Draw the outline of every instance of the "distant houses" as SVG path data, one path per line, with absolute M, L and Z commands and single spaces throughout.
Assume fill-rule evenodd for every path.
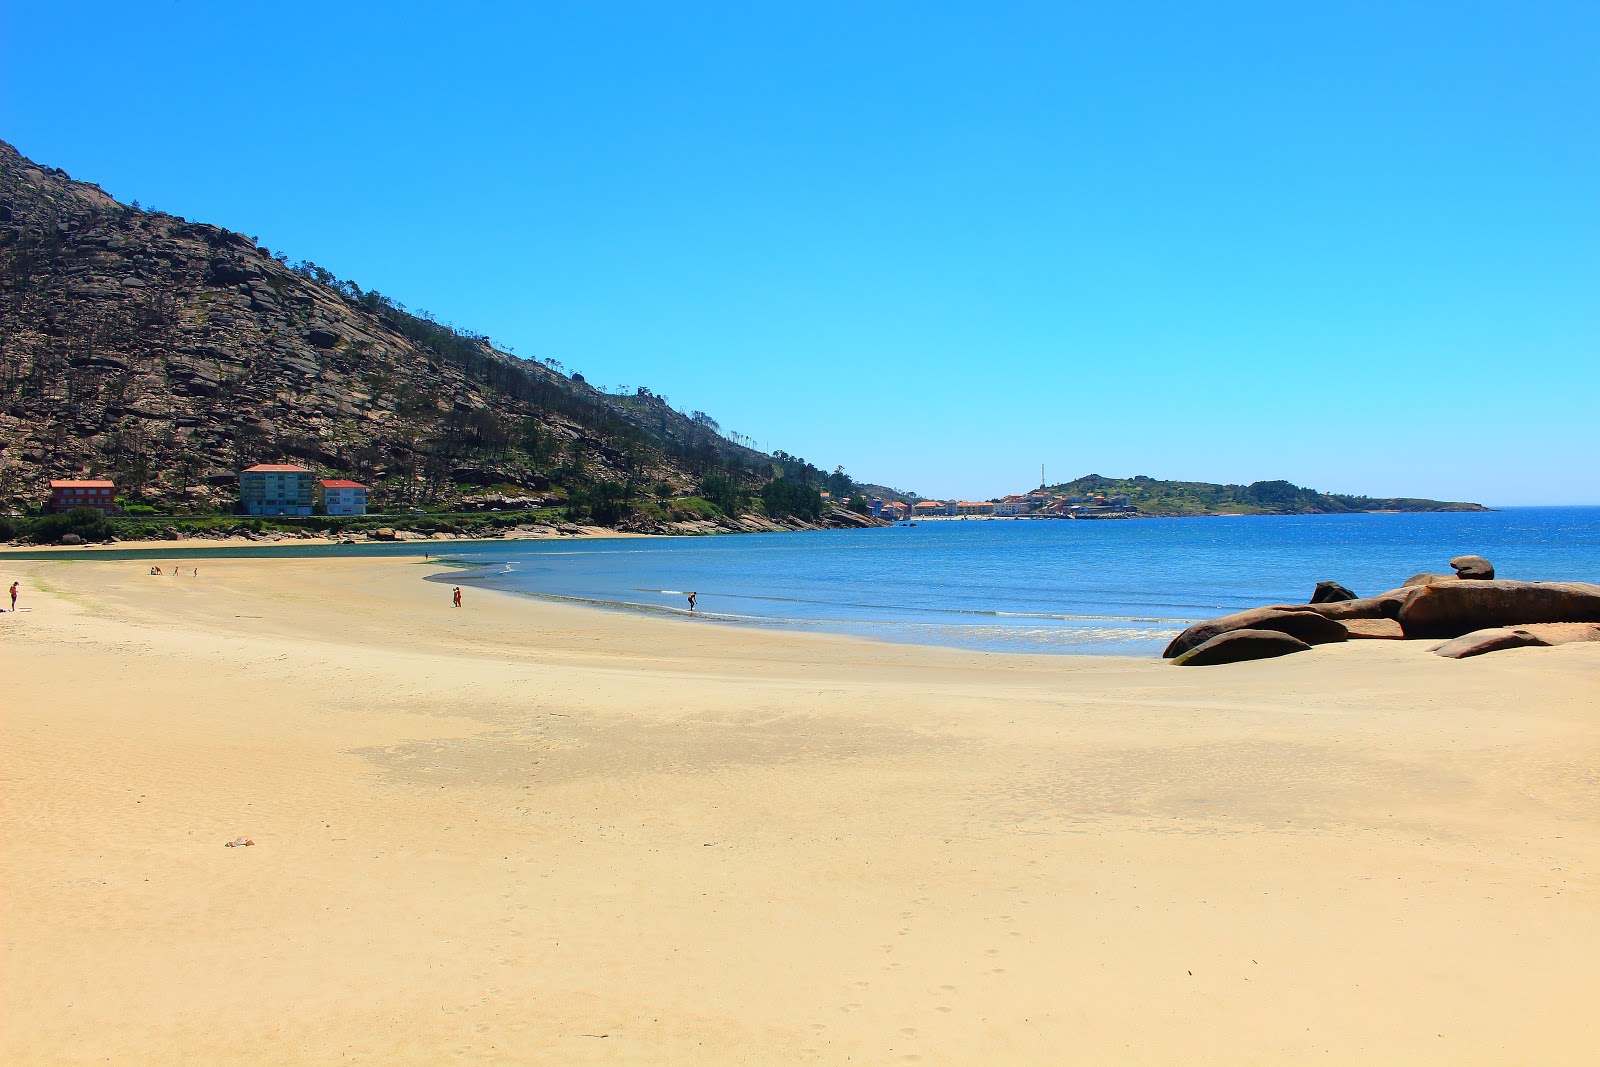
M 368 487 L 358 482 L 339 479 L 321 479 L 316 482 L 316 501 L 325 515 L 366 515 L 366 496 Z
M 313 513 L 315 472 L 299 466 L 284 464 L 260 464 L 244 470 L 239 477 L 240 508 L 249 515 L 308 516 Z
M 89 508 L 104 514 L 112 514 L 118 510 L 115 500 L 115 487 L 113 482 L 108 480 L 50 480 L 50 495 L 47 509 L 54 513 L 69 512 L 77 508 Z
M 995 517 L 1014 518 L 1026 516 L 1040 518 L 1114 518 L 1131 516 L 1137 511 L 1125 494 L 1108 498 L 1103 495 L 1085 497 L 1060 495 L 1040 488 L 1025 494 L 1012 494 L 994 501 L 932 500 L 920 501 L 907 510 L 911 517 L 934 518 L 959 517 Z

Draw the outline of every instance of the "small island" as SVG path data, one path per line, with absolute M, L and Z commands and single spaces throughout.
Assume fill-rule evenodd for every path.
M 913 512 L 967 516 L 1074 518 L 1119 518 L 1242 515 L 1281 515 L 1403 512 L 1485 512 L 1493 510 L 1481 504 L 1410 497 L 1384 498 L 1320 492 L 1281 480 L 1258 481 L 1245 485 L 1165 480 L 1142 475 L 1121 479 L 1092 474 L 1072 480 L 982 502 L 947 502 L 942 512 L 919 502 Z

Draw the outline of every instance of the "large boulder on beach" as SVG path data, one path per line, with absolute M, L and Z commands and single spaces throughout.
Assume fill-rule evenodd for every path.
M 1347 634 L 1343 625 L 1318 613 L 1289 608 L 1268 608 L 1253 609 L 1197 623 L 1174 638 L 1162 655 L 1166 658 L 1178 657 L 1219 635 L 1230 631 L 1249 630 L 1273 631 L 1290 635 L 1302 642 L 1309 644 L 1344 641 Z
M 373 540 L 386 541 L 395 541 L 397 537 L 396 531 L 392 528 L 383 527 L 373 530 L 370 535 Z
M 1399 640 L 1404 638 L 1404 632 L 1398 620 L 1386 618 L 1367 619 L 1363 618 L 1354 618 L 1341 620 L 1346 629 L 1349 640 Z
M 1365 598 L 1303 605 L 1274 605 L 1270 610 L 1314 613 L 1329 619 L 1339 620 L 1360 619 L 1396 619 L 1404 603 L 1416 590 L 1409 588 L 1401 588 Z
M 1356 594 L 1338 582 L 1330 581 L 1321 581 L 1317 583 L 1310 603 L 1316 604 L 1352 601 L 1358 599 Z
M 1402 589 L 1444 582 L 1452 582 L 1458 580 L 1455 574 L 1445 575 L 1424 572 L 1414 575 L 1403 583 Z
M 1312 645 L 1289 634 L 1277 630 L 1247 629 L 1230 630 L 1214 636 L 1174 658 L 1173 663 L 1180 666 L 1213 665 L 1276 657 L 1309 650 Z
M 1457 578 L 1463 580 L 1493 580 L 1495 576 L 1495 571 L 1492 563 L 1483 557 L 1476 555 L 1463 555 L 1451 559 L 1449 563 L 1456 573 Z
M 69 532 L 61 535 L 59 539 L 60 544 L 66 546 L 80 546 L 85 543 L 82 536 L 73 532 Z
M 1483 629 L 1537 623 L 1600 622 L 1600 585 L 1575 582 L 1526 582 L 1507 580 L 1451 580 L 1416 588 L 1400 609 L 1399 619 L 1407 638 L 1429 637 L 1452 638 Z
M 1538 637 L 1543 644 L 1550 646 L 1573 643 L 1592 642 L 1600 642 L 1600 623 L 1538 623 L 1517 627 Z
M 1541 646 L 1546 643 L 1528 630 L 1519 628 L 1486 628 L 1466 634 L 1434 647 L 1431 651 L 1436 655 L 1446 658 L 1463 659 L 1497 651 L 1516 648 Z

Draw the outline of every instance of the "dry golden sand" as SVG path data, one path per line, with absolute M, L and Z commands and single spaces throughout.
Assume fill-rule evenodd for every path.
M 419 560 L 202 561 L 199 577 L 152 578 L 142 562 L 0 562 L 32 611 L 1 616 L 4 957 L 0 1057 L 6 1063 L 852 1062 L 857 1063 L 1600 1063 L 1600 644 L 1521 650 L 1456 663 L 1428 655 L 1426 643 L 1360 642 L 1269 662 L 1186 670 L 1148 660 L 987 656 L 594 612 L 469 589 L 459 612 Z

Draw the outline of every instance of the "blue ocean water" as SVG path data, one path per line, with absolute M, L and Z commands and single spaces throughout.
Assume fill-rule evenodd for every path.
M 1507 578 L 1600 581 L 1600 508 L 1511 508 L 1491 513 L 1198 518 L 1107 521 L 941 521 L 882 529 L 683 538 L 539 542 L 452 546 L 451 556 L 485 565 L 475 582 L 533 595 L 637 611 L 686 614 L 686 592 L 697 591 L 699 612 L 706 622 L 831 631 L 883 640 L 1034 653 L 1153 654 L 1190 622 L 1251 606 L 1307 600 L 1317 580 L 1338 580 L 1362 596 L 1393 588 L 1418 571 L 1449 573 L 1448 558 L 1470 552 L 1488 557 Z

